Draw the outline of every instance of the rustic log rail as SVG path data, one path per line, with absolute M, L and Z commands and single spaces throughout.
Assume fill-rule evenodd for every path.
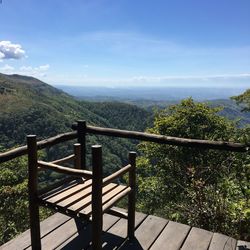
M 61 164 L 71 162 L 73 159 L 75 162 L 75 154 L 73 154 L 68 156 L 67 156 L 63 158 L 53 161 L 50 163 L 61 165 Z
M 53 137 L 48 138 L 38 142 L 37 145 L 38 150 L 44 149 L 44 148 L 52 146 L 57 144 L 60 143 L 75 139 L 77 138 L 77 132 L 73 131 L 74 132 L 70 132 L 57 135 Z M 27 154 L 28 152 L 27 147 L 26 145 L 8 151 L 3 153 L 0 153 L 0 163 L 2 163 L 16 158 Z
M 193 139 L 181 138 L 162 135 L 153 134 L 142 132 L 124 130 L 92 126 L 88 125 L 86 128 L 86 134 L 95 134 L 100 135 L 139 140 L 153 142 L 163 144 L 179 146 L 192 147 L 196 147 L 206 149 L 210 149 L 223 150 L 235 152 L 245 152 L 249 151 L 250 144 L 246 144 L 230 142 L 220 141 L 214 141 Z M 39 150 L 43 149 L 47 147 L 78 138 L 76 131 L 73 131 L 55 136 L 38 142 L 37 146 Z M 27 146 L 23 146 L 16 148 L 0 154 L 0 163 L 2 163 L 13 159 L 27 154 Z M 76 130 L 78 125 L 72 124 L 72 129 Z
M 107 185 L 116 179 L 117 179 L 126 173 L 131 170 L 132 166 L 130 164 L 120 169 L 114 173 L 110 175 L 103 179 L 103 181 L 102 186 L 106 186 Z
M 56 172 L 64 174 L 76 176 L 86 178 L 92 178 L 92 172 L 90 171 L 78 169 L 71 168 L 67 167 L 63 167 L 59 165 L 42 161 L 38 161 L 37 164 L 38 167 L 55 171 Z
M 239 143 L 219 141 L 202 140 L 196 139 L 191 139 L 175 137 L 153 134 L 142 132 L 123 130 L 116 129 L 106 128 L 91 126 L 87 126 L 86 130 L 88 134 L 95 134 L 109 136 L 122 138 L 135 139 L 143 141 L 155 142 L 156 143 L 172 145 L 177 146 L 196 147 L 208 149 L 213 149 L 230 151 L 239 152 L 247 152 L 250 145 L 247 145 Z M 71 126 L 74 130 L 75 125 Z

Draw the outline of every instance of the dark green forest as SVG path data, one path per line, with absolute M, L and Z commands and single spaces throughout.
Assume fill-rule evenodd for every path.
M 250 159 L 249 154 L 233 153 L 211 150 L 191 149 L 172 146 L 167 146 L 122 139 L 93 136 L 87 136 L 87 163 L 90 164 L 90 145 L 98 143 L 103 144 L 104 174 L 107 175 L 127 162 L 127 152 L 135 149 L 139 153 L 137 174 L 138 180 L 137 209 L 146 212 L 211 230 L 224 233 L 239 238 L 249 240 L 250 230 Z M 88 124 L 92 125 L 130 130 L 145 131 L 152 133 L 189 138 L 232 141 L 250 143 L 250 129 L 248 125 L 249 109 L 249 90 L 238 97 L 233 97 L 234 101 L 227 100 L 230 104 L 224 110 L 222 102 L 208 104 L 194 102 L 191 98 L 167 107 L 159 106 L 157 110 L 151 106 L 147 108 L 127 103 L 113 102 L 90 102 L 77 100 L 67 94 L 31 77 L 15 75 L 9 76 L 0 73 L 0 152 L 25 144 L 27 134 L 36 134 L 40 140 L 60 133 L 70 131 L 72 123 L 79 119 L 86 120 Z M 0 245 L 28 228 L 27 173 L 27 160 L 25 156 L 0 165 Z M 72 150 L 72 143 L 66 143 L 40 152 L 40 158 L 51 160 L 68 155 Z M 41 185 L 48 184 L 63 177 L 50 172 L 39 175 Z M 41 209 L 41 218 L 45 218 L 50 213 L 46 210 Z M 243 122 L 238 119 L 242 109 Z
M 142 155 L 138 160 L 138 208 L 147 213 L 151 213 L 216 232 L 221 232 L 228 235 L 249 240 L 250 230 L 250 160 L 249 153 L 237 153 L 197 148 L 190 148 L 171 146 L 163 146 L 158 144 L 141 142 L 138 147 Z M 211 108 L 207 105 L 203 103 L 196 103 L 191 99 L 187 99 L 176 105 L 171 106 L 161 111 L 156 115 L 153 127 L 146 130 L 150 133 L 189 138 L 193 138 L 205 140 L 226 141 L 238 141 L 247 143 L 250 139 L 250 128 L 238 128 L 236 124 L 222 116 L 218 115 L 219 108 Z

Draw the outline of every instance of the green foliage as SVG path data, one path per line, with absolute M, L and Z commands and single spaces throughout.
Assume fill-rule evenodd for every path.
M 101 102 L 97 103 L 91 102 L 93 103 L 85 103 L 89 108 L 92 111 L 96 114 L 105 118 L 108 122 L 108 127 L 112 127 L 120 129 L 134 130 L 139 131 L 144 131 L 147 126 L 152 122 L 152 112 L 147 111 L 134 105 L 117 102 Z
M 2 145 L 4 150 L 18 145 L 26 144 L 26 134 L 35 134 L 41 139 L 71 130 L 71 126 L 74 121 L 78 119 L 86 120 L 88 124 L 101 126 L 144 131 L 147 126 L 150 125 L 152 114 L 145 110 L 134 105 L 113 102 L 105 103 L 95 103 L 79 101 L 61 91 L 50 86 L 34 78 L 16 75 L 9 76 L 0 73 L 0 87 L 14 90 L 5 94 L 0 94 L 0 145 Z M 90 155 L 90 146 L 94 144 L 102 144 L 105 151 L 104 158 L 105 170 L 105 174 L 111 173 L 109 172 L 120 167 L 127 161 L 127 151 L 134 149 L 137 142 L 121 139 L 108 138 L 93 136 L 88 137 L 88 160 Z M 51 148 L 46 151 L 47 158 L 51 160 L 60 158 L 72 152 L 72 143 L 65 143 Z
M 150 121 L 151 114 L 143 109 L 137 107 L 133 105 L 112 103 L 91 103 L 78 101 L 63 92 L 52 87 L 34 78 L 15 75 L 9 76 L 0 73 L 0 88 L 8 90 L 0 92 L 0 153 L 18 145 L 26 144 L 26 134 L 37 134 L 38 140 L 71 130 L 71 126 L 74 121 L 78 119 L 85 119 L 89 124 L 110 127 L 117 127 L 125 129 L 140 130 L 144 130 Z M 0 245 L 29 227 L 28 213 L 27 188 L 27 162 L 25 158 L 18 158 L 18 159 L 2 164 L 0 170 Z M 87 136 L 87 152 L 88 166 L 90 166 L 90 146 L 94 144 L 99 144 L 103 145 L 104 167 L 104 174 L 107 175 L 119 168 L 127 162 L 127 151 L 135 149 L 136 142 L 123 139 L 118 139 L 93 136 Z M 72 153 L 73 147 L 73 142 L 69 142 L 60 144 L 45 150 L 39 157 L 43 159 L 52 160 L 63 157 Z M 46 171 L 39 174 L 39 187 L 42 188 L 47 186 L 64 177 L 52 171 Z M 41 209 L 41 219 L 49 213 L 45 210 Z
M 0 245 L 14 237 L 15 235 L 20 233 L 29 228 L 28 198 L 27 182 L 27 159 L 23 157 L 8 162 L 1 165 L 0 172 Z M 44 209 L 40 209 L 40 218 L 43 219 L 47 217 L 50 213 Z
M 249 156 L 209 150 L 180 148 L 147 143 L 142 143 L 139 148 L 144 156 L 139 158 L 138 163 L 139 201 L 138 205 L 142 210 L 213 230 L 247 238 L 249 234 L 249 201 L 250 191 Z M 0 87 L 9 90 L 0 93 L 0 151 L 4 151 L 9 148 L 26 143 L 25 138 L 27 134 L 37 134 L 39 139 L 55 135 L 62 132 L 70 131 L 71 123 L 78 119 L 84 119 L 90 124 L 94 125 L 124 129 L 144 131 L 147 126 L 151 126 L 152 113 L 133 105 L 114 102 L 102 103 L 94 103 L 78 101 L 63 92 L 52 87 L 34 78 L 15 75 L 11 76 L 0 74 Z M 234 124 L 217 115 L 219 109 L 209 108 L 204 104 L 195 103 L 190 99 L 158 113 L 155 119 L 154 127 L 147 132 L 191 138 L 218 140 L 238 140 L 249 143 L 250 137 L 250 128 L 236 129 Z M 27 174 L 27 158 L 20 158 L 1 165 L 0 172 L 0 245 L 28 227 Z M 87 136 L 87 166 L 90 166 L 90 146 L 97 143 L 103 145 L 104 174 L 107 175 L 127 163 L 127 152 L 135 149 L 138 142 L 119 138 L 110 138 L 99 136 Z M 61 144 L 44 150 L 40 157 L 50 160 L 57 159 L 72 153 L 72 142 Z M 47 170 L 39 175 L 40 187 L 44 187 L 63 177 Z M 41 209 L 41 218 L 48 216 L 48 211 Z
M 237 100 L 235 101 L 239 104 L 243 104 L 244 108 L 243 107 L 243 111 L 250 111 L 250 89 L 247 90 L 242 94 L 238 96 L 232 97 L 232 99 Z
M 214 150 L 208 150 L 197 148 L 191 148 L 161 145 L 152 143 L 140 143 L 139 148 L 143 156 L 138 159 L 138 181 L 139 185 L 138 196 L 138 207 L 146 212 L 153 213 L 172 219 L 211 230 L 233 235 L 237 237 L 246 238 L 250 235 L 249 212 L 250 205 L 249 200 L 250 182 L 249 167 L 250 160 L 248 154 L 233 153 Z M 210 108 L 206 105 L 202 103 L 196 103 L 191 99 L 187 99 L 177 105 L 171 106 L 165 110 L 160 111 L 157 115 L 154 122 L 154 127 L 148 130 L 148 132 L 158 134 L 188 138 L 211 140 L 237 140 L 242 132 L 236 129 L 235 125 L 217 114 L 219 108 Z

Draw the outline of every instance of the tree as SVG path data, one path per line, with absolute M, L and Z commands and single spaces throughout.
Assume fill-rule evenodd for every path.
M 139 148 L 143 156 L 138 159 L 138 206 L 145 212 L 154 213 L 172 219 L 211 230 L 218 231 L 236 236 L 240 234 L 244 237 L 249 234 L 249 223 L 247 219 L 249 215 L 249 178 L 245 177 L 248 167 L 246 163 L 250 159 L 245 155 L 221 151 L 161 145 L 152 143 L 145 142 L 140 144 Z M 236 139 L 236 127 L 233 123 L 218 115 L 219 108 L 209 108 L 206 104 L 200 103 L 196 103 L 191 99 L 187 99 L 178 104 L 161 111 L 156 115 L 153 128 L 148 129 L 148 132 L 158 134 L 188 138 L 216 140 L 223 140 L 227 141 Z M 238 175 L 239 171 L 245 174 L 243 178 Z
M 27 186 L 28 182 L 27 178 L 28 174 L 27 169 L 27 157 L 20 157 L 11 161 L 1 164 L 0 173 L 0 245 L 8 241 L 16 235 L 20 233 L 29 228 L 29 222 L 28 199 L 28 188 Z M 45 218 L 52 213 L 47 210 L 43 208 L 40 211 L 40 216 L 41 220 Z
M 243 111 L 250 111 L 250 89 L 247 90 L 242 94 L 241 95 L 232 97 L 232 99 L 237 100 L 235 101 L 239 104 L 243 104 L 244 108 L 243 107 Z

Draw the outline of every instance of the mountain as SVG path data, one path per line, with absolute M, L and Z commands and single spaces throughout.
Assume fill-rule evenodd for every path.
M 77 100 L 68 94 L 49 85 L 35 78 L 17 75 L 8 75 L 0 74 L 0 147 L 4 150 L 18 145 L 25 144 L 26 134 L 37 134 L 39 139 L 55 135 L 62 132 L 71 131 L 71 126 L 73 122 L 79 119 L 86 120 L 88 124 L 125 129 L 144 131 L 146 127 L 150 125 L 152 121 L 152 114 L 144 109 L 134 105 L 114 102 L 106 103 L 95 103 Z M 114 139 L 98 136 L 88 136 L 88 143 L 93 144 L 98 143 L 102 144 L 105 151 L 104 158 L 105 164 L 112 168 L 125 162 L 127 158 L 127 151 L 135 149 L 135 143 L 124 139 Z M 65 144 L 60 147 L 61 154 L 58 150 L 52 150 L 47 151 L 48 157 L 53 158 L 58 157 L 69 151 L 69 145 Z M 89 156 L 90 150 L 87 151 Z
M 217 113 L 220 115 L 226 117 L 231 120 L 236 121 L 237 121 L 239 127 L 244 127 L 250 124 L 250 112 L 242 112 L 243 106 L 241 105 L 237 105 L 235 101 L 230 99 L 216 99 L 214 100 L 204 100 L 205 103 L 208 103 L 209 106 L 214 107 L 220 107 L 221 109 L 222 110 Z M 179 103 L 179 101 L 160 101 L 138 100 L 135 100 L 131 101 L 126 101 L 126 103 L 129 103 L 146 109 L 151 112 L 158 109 L 163 109 L 167 107 L 168 106 Z
M 127 100 L 125 104 L 118 101 L 94 102 L 79 100 L 72 96 L 41 81 L 32 77 L 16 75 L 8 75 L 0 74 L 0 150 L 4 151 L 9 148 L 19 145 L 25 144 L 26 134 L 37 134 L 39 140 L 62 132 L 71 131 L 71 124 L 78 119 L 82 119 L 86 120 L 88 124 L 109 127 L 132 130 L 143 131 L 152 125 L 153 115 L 152 110 L 156 107 L 160 109 L 169 105 L 177 103 L 177 101 L 143 100 L 136 100 L 128 101 L 129 97 L 136 93 L 127 94 Z M 104 159 L 105 164 L 113 167 L 126 161 L 127 155 L 127 151 L 135 149 L 135 143 L 129 140 L 108 138 L 101 136 L 88 136 L 88 149 L 90 148 L 90 144 L 99 143 L 103 145 L 105 150 Z M 250 123 L 250 113 L 241 113 L 241 107 L 237 106 L 234 101 L 229 100 L 216 100 L 210 101 L 210 106 L 222 106 L 225 108 L 219 113 L 231 119 L 241 118 L 240 127 Z M 68 143 L 60 147 L 61 150 L 52 150 L 47 151 L 47 157 L 51 159 L 63 155 L 73 149 Z M 88 150 L 88 159 L 91 151 Z
M 161 109 L 173 104 L 177 104 L 181 99 L 191 97 L 195 100 L 209 103 L 213 107 L 218 106 L 222 108 L 219 114 L 233 120 L 239 120 L 238 125 L 239 123 L 240 128 L 250 124 L 250 112 L 242 112 L 242 107 L 236 104 L 237 103 L 229 98 L 232 96 L 240 94 L 246 89 L 236 88 L 192 88 L 154 87 L 122 87 L 124 88 L 92 87 L 72 86 L 58 85 L 57 87 L 74 96 L 80 100 L 90 101 L 95 103 L 98 102 L 107 102 L 111 103 L 116 102 L 120 102 L 134 105 L 146 109 L 150 112 L 156 109 Z
M 239 105 L 237 105 L 235 101 L 230 99 L 219 99 L 217 100 L 216 100 L 208 102 L 211 107 L 220 107 L 223 109 L 218 113 L 221 115 L 228 118 L 228 119 L 233 120 L 238 122 L 239 127 L 243 127 L 249 125 L 250 125 L 250 112 L 242 112 L 243 107 Z
M 123 102 L 126 101 L 144 100 L 149 101 L 179 101 L 186 98 L 192 97 L 194 100 L 199 101 L 221 99 L 227 99 L 234 95 L 241 94 L 246 89 L 242 88 L 220 88 L 198 87 L 162 87 L 150 85 L 146 87 L 105 87 L 74 86 L 57 85 L 57 89 L 58 88 L 80 99 L 89 100 L 109 101 L 118 100 Z

